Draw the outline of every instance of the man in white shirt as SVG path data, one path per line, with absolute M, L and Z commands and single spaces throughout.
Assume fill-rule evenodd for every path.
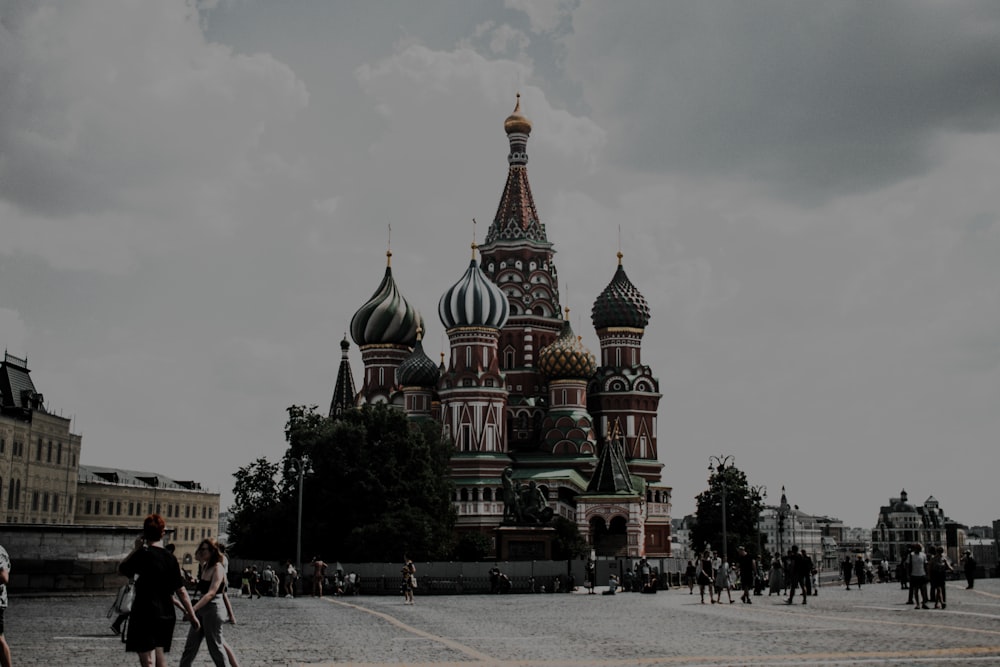
M 915 605 L 914 609 L 928 609 L 927 600 L 927 579 L 928 575 L 927 568 L 927 559 L 920 543 L 914 543 L 911 547 L 911 552 L 907 558 L 907 565 L 909 572 L 909 584 L 910 588 L 913 592 L 913 600 Z

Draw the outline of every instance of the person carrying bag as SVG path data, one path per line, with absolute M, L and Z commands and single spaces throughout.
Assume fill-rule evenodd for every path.
M 124 629 L 131 611 L 135 596 L 135 585 L 134 578 L 130 578 L 124 585 L 120 587 L 115 599 L 112 603 L 107 612 L 108 619 L 115 615 L 115 619 L 111 626 L 112 632 L 117 635 L 121 635 L 124 642 Z

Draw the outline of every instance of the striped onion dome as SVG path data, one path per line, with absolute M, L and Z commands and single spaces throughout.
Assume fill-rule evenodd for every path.
M 412 346 L 417 338 L 417 331 L 423 324 L 420 314 L 401 295 L 392 275 L 391 266 L 391 252 L 387 252 L 388 260 L 384 277 L 376 292 L 354 315 L 351 324 L 351 335 L 357 345 L 390 344 Z
M 559 337 L 549 345 L 543 348 L 538 354 L 538 368 L 550 379 L 584 379 L 592 376 L 596 369 L 596 361 L 594 356 L 574 333 L 568 319 L 566 319 Z
M 400 386 L 431 387 L 436 384 L 440 376 L 440 371 L 437 365 L 425 355 L 422 345 L 422 330 L 419 330 L 417 339 L 411 353 L 401 363 L 397 371 L 397 378 Z
M 506 323 L 509 313 L 509 304 L 506 296 L 479 268 L 475 255 L 475 244 L 473 244 L 473 257 L 467 270 L 460 280 L 444 293 L 439 302 L 439 316 L 446 329 L 458 327 L 483 327 L 499 329 Z
M 599 330 L 611 327 L 626 327 L 644 329 L 650 319 L 650 309 L 645 298 L 627 277 L 622 265 L 622 253 L 618 252 L 618 268 L 612 280 L 594 302 L 592 310 L 592 321 L 595 329 Z

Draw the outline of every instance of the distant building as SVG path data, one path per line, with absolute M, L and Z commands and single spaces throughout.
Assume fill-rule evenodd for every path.
M 0 523 L 69 524 L 73 522 L 75 497 L 77 492 L 77 468 L 83 437 L 70 431 L 71 419 L 50 413 L 45 405 L 43 395 L 37 391 L 31 378 L 26 360 L 6 353 L 0 367 Z
M 197 544 L 204 538 L 218 536 L 220 494 L 203 490 L 198 482 L 178 481 L 158 473 L 140 472 L 86 465 L 81 465 L 79 471 L 77 510 L 74 522 L 79 525 L 141 528 L 144 517 L 154 512 L 163 516 L 169 529 L 174 531 L 170 541 L 176 545 L 175 555 L 184 566 L 192 565 Z
M 936 499 L 932 495 L 919 507 L 908 502 L 907 492 L 903 489 L 898 498 L 890 498 L 889 504 L 880 508 L 877 525 L 872 532 L 873 558 L 898 563 L 906 556 L 910 545 L 919 542 L 925 547 L 929 545 L 948 545 L 947 526 L 949 522 Z M 964 533 L 954 537 L 955 544 L 949 548 L 949 557 L 954 560 L 958 554 L 951 551 L 960 549 L 964 541 Z

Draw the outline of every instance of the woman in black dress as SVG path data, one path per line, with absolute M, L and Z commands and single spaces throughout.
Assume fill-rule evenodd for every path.
M 713 567 L 712 556 L 711 552 L 706 550 L 703 554 L 698 563 L 698 573 L 697 577 L 701 598 L 701 604 L 705 603 L 704 596 L 706 587 L 708 588 L 710 600 L 713 604 L 717 601 L 713 595 L 713 590 L 715 578 L 715 571 Z
M 199 625 L 188 596 L 179 565 L 175 557 L 165 549 L 162 541 L 165 530 L 165 522 L 159 514 L 151 514 L 144 520 L 142 537 L 136 539 L 135 548 L 119 566 L 119 572 L 126 577 L 138 576 L 135 587 L 135 598 L 130 615 L 126 639 L 126 651 L 138 653 L 141 667 L 166 667 L 165 653 L 169 652 L 175 623 L 173 596 L 175 592 L 189 620 L 195 627 Z

